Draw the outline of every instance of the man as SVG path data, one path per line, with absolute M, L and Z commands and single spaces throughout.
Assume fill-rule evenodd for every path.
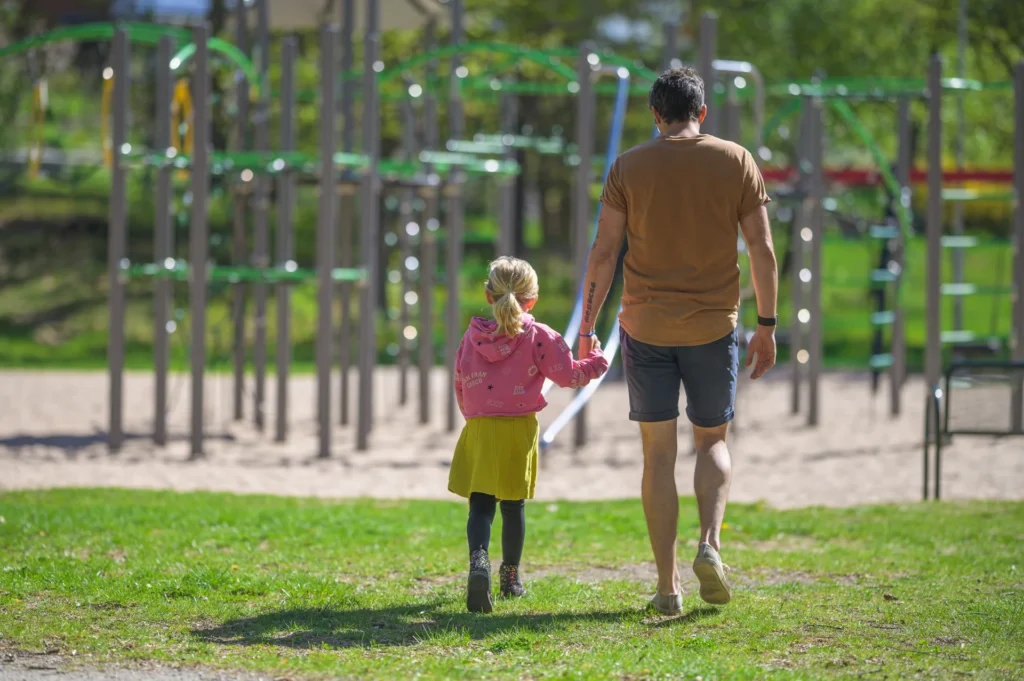
M 611 285 L 623 239 L 628 239 L 620 320 L 623 358 L 630 402 L 630 419 L 640 423 L 644 460 L 642 500 L 658 572 L 658 588 L 651 604 L 666 616 L 680 613 L 682 604 L 676 558 L 678 500 L 674 472 L 677 454 L 677 425 L 680 384 L 684 387 L 697 455 L 694 482 L 701 527 L 700 544 L 693 568 L 700 582 L 700 596 L 711 604 L 725 604 L 732 598 L 719 552 L 719 538 L 731 477 L 730 455 L 726 444 L 728 425 L 733 417 L 738 364 L 737 321 L 740 291 L 737 245 L 739 224 L 748 247 L 758 308 L 758 326 L 749 344 L 747 366 L 758 356 L 751 378 L 760 378 L 775 364 L 777 269 L 766 208 L 769 198 L 756 162 L 743 147 L 699 132 L 706 113 L 704 83 L 692 68 L 679 68 L 666 71 L 651 88 L 649 102 L 660 136 L 621 155 L 612 166 L 601 198 L 602 208 L 596 240 L 589 254 L 579 352 L 585 358 L 594 344 L 594 324 Z

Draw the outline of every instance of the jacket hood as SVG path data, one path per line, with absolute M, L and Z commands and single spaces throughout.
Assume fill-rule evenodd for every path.
M 488 362 L 496 362 L 511 356 L 529 335 L 530 330 L 534 324 L 534 318 L 528 314 L 522 315 L 523 332 L 513 338 L 498 332 L 497 323 L 493 320 L 474 316 L 470 326 L 469 337 L 473 349 Z

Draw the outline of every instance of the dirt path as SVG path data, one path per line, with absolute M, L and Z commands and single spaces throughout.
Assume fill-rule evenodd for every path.
M 96 667 L 86 658 L 20 653 L 0 653 L 0 681 L 44 681 L 48 680 L 65 681 L 271 681 L 275 678 L 270 675 L 259 675 L 236 671 L 227 671 L 186 668 L 160 667 L 151 665 L 141 665 L 133 667 L 114 667 L 105 665 L 101 668 Z
M 433 377 L 433 423 L 423 428 L 416 423 L 416 403 L 399 408 L 396 371 L 379 372 L 372 452 L 355 452 L 352 428 L 336 427 L 334 453 L 330 460 L 316 459 L 315 385 L 313 377 L 294 378 L 290 387 L 292 433 L 286 445 L 273 444 L 273 397 L 268 405 L 267 435 L 260 434 L 248 423 L 231 423 L 229 376 L 212 376 L 207 387 L 208 456 L 202 461 L 188 461 L 188 378 L 174 375 L 171 381 L 171 445 L 162 449 L 151 444 L 152 375 L 129 374 L 126 381 L 125 421 L 128 440 L 122 452 L 111 456 L 105 445 L 107 379 L 103 373 L 0 371 L 0 489 L 88 486 L 221 491 L 331 497 L 454 498 L 446 491 L 447 467 L 457 434 L 443 429 L 444 375 L 438 371 Z M 743 385 L 738 405 L 739 419 L 730 442 L 735 468 L 732 498 L 738 501 L 763 501 L 778 507 L 915 501 L 920 498 L 924 387 L 912 379 L 905 390 L 905 413 L 896 420 L 887 417 L 885 391 L 872 401 L 865 377 L 829 374 L 823 383 L 822 426 L 812 430 L 788 413 L 789 388 L 781 367 L 772 380 Z M 637 430 L 627 419 L 625 386 L 612 382 L 599 390 L 588 410 L 589 442 L 580 449 L 573 449 L 571 426 L 546 453 L 537 492 L 541 499 L 601 499 L 639 496 L 641 460 Z M 942 489 L 947 498 L 1024 498 L 1024 443 L 1019 439 L 961 438 L 945 451 Z M 677 471 L 680 494 L 692 494 L 692 459 L 684 448 Z M 542 426 L 553 420 L 571 394 L 559 390 L 542 416 Z M 252 398 L 247 394 L 247 413 L 251 420 Z

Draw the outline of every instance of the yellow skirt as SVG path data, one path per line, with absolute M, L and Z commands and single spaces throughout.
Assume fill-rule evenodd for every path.
M 473 492 L 493 495 L 500 500 L 533 499 L 537 474 L 539 426 L 536 414 L 513 417 L 481 417 L 469 419 L 462 430 L 451 464 L 448 489 L 453 493 L 468 499 Z

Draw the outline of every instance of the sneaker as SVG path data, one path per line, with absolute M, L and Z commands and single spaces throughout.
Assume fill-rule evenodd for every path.
M 650 602 L 650 606 L 662 615 L 669 616 L 674 616 L 679 615 L 682 611 L 682 598 L 681 594 L 675 594 L 665 595 L 658 592 L 652 598 Z
M 707 604 L 722 605 L 729 603 L 731 599 L 731 591 L 725 576 L 729 569 L 727 565 L 723 564 L 718 552 L 708 543 L 701 543 L 698 550 L 698 554 L 693 563 L 693 570 L 700 583 L 700 596 Z
M 525 596 L 527 592 L 522 582 L 519 566 L 502 564 L 499 570 L 499 574 L 500 594 L 502 598 L 517 598 Z
M 476 612 L 491 613 L 493 606 L 493 601 L 491 579 L 491 564 L 486 550 L 480 549 L 471 554 L 467 591 L 467 608 L 469 612 Z

